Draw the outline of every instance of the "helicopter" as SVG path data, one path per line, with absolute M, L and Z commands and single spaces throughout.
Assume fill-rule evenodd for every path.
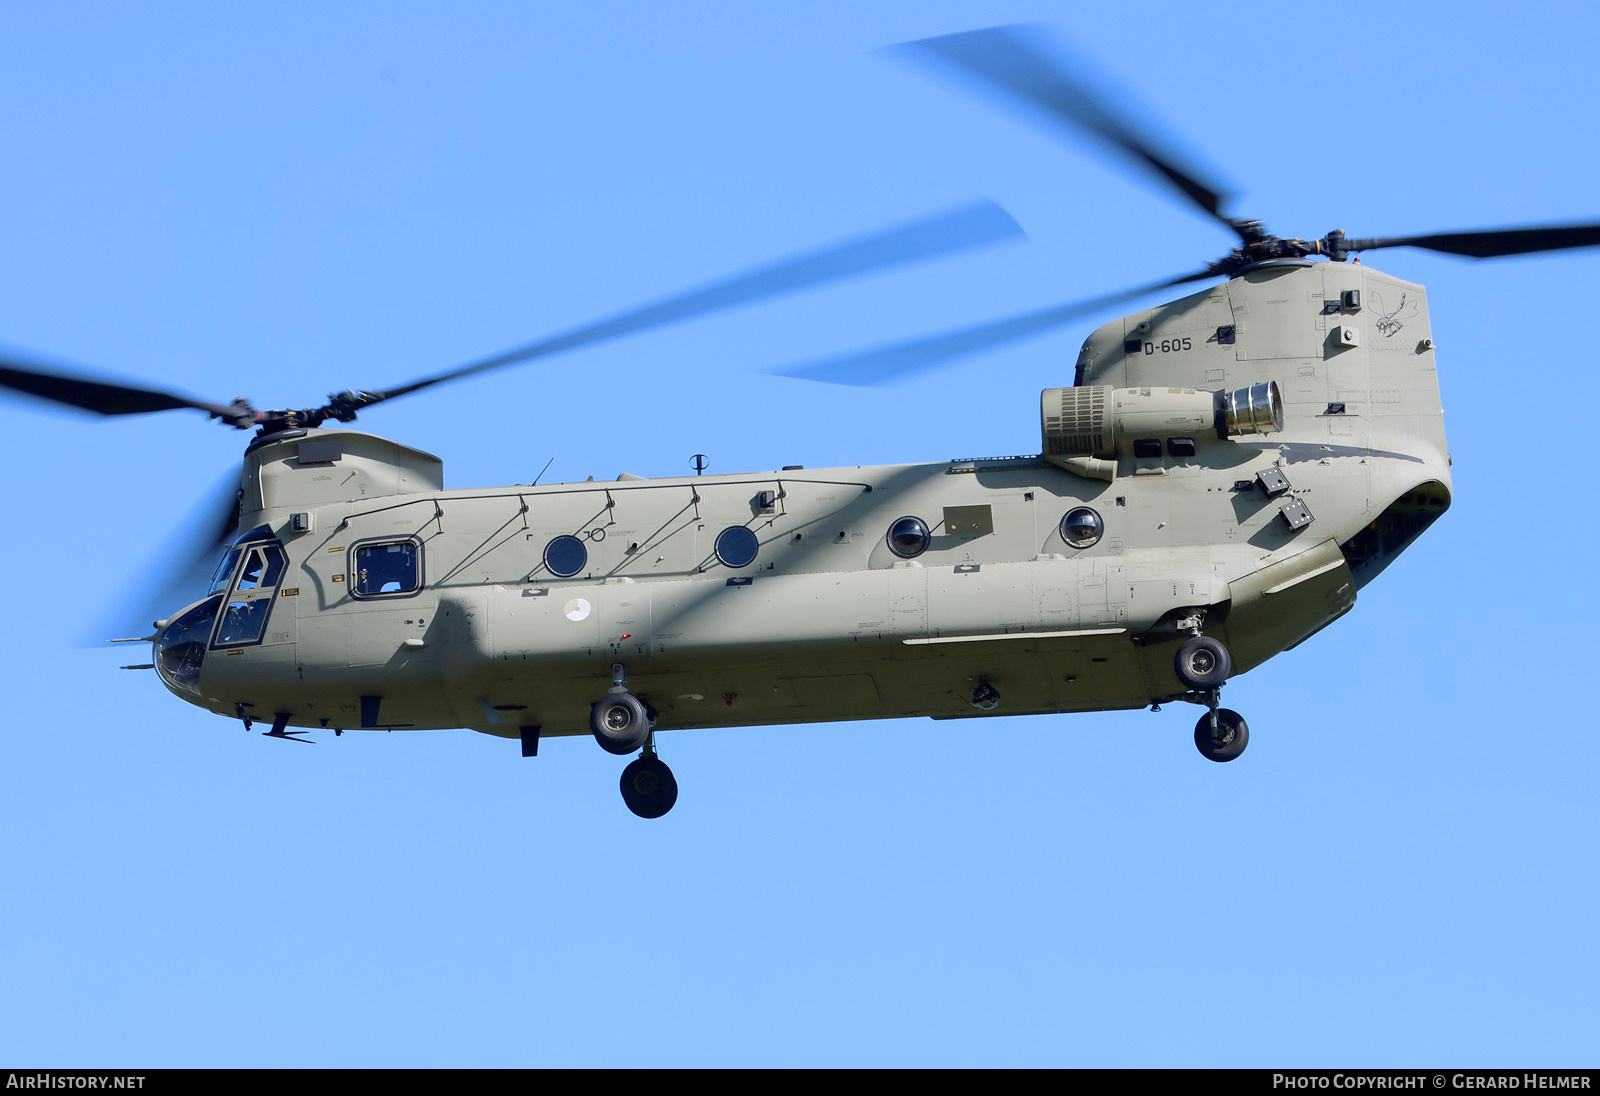
M 1600 224 L 1566 225 L 1379 238 L 1286 239 L 1225 213 L 1224 195 L 1049 61 L 1025 29 L 993 28 L 906 44 L 907 55 L 984 86 L 1050 122 L 1087 132 L 1145 167 L 1239 240 L 1232 252 L 1187 274 L 978 329 L 944 334 L 797 373 L 814 379 L 922 364 L 1194 283 L 1208 288 L 1100 326 L 1084 342 L 1071 383 L 1042 391 L 1037 453 L 920 464 L 447 489 L 439 457 L 340 426 L 387 400 L 822 280 L 998 240 L 1013 231 L 1009 218 L 987 204 L 933 218 L 388 389 L 342 391 L 317 408 L 262 410 L 74 376 L 14 357 L 0 363 L 0 385 L 106 416 L 195 409 L 234 429 L 253 430 L 237 488 L 216 506 L 222 559 L 202 597 L 154 623 L 151 670 L 180 699 L 294 742 L 317 730 L 466 728 L 518 741 L 530 757 L 544 738 L 587 734 L 628 763 L 619 781 L 626 806 L 640 817 L 662 817 L 677 800 L 676 778 L 658 755 L 657 731 L 908 716 L 950 719 L 1139 708 L 1183 701 L 1202 708 L 1193 736 L 1202 757 L 1228 763 L 1245 751 L 1250 727 L 1220 700 L 1227 680 L 1302 642 L 1352 609 L 1357 593 L 1449 508 L 1452 488 L 1425 290 L 1348 259 L 1356 252 L 1403 245 L 1480 258 L 1600 245 Z

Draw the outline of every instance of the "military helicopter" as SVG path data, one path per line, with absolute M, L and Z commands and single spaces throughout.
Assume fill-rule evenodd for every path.
M 317 408 L 263 410 L 78 376 L 15 357 L 0 362 L 0 386 L 107 416 L 196 409 L 232 428 L 253 430 L 238 486 L 215 506 L 223 556 L 202 596 L 154 623 L 151 668 L 179 698 L 280 739 L 304 742 L 310 730 L 467 728 L 515 740 L 533 757 L 543 738 L 590 734 L 610 754 L 635 755 L 619 781 L 626 806 L 640 817 L 661 817 L 677 800 L 676 778 L 658 755 L 658 730 L 896 717 L 975 718 L 1196 704 L 1195 746 L 1210 761 L 1234 761 L 1249 743 L 1245 718 L 1220 703 L 1226 681 L 1295 646 L 1351 609 L 1358 593 L 1450 506 L 1451 484 L 1425 290 L 1348 259 L 1357 251 L 1406 246 L 1480 258 L 1600 245 L 1600 223 L 1366 238 L 1285 239 L 1226 213 L 1222 191 L 1148 139 L 1101 94 L 1056 67 L 1025 28 L 992 28 L 903 45 L 904 55 L 978 84 L 1052 124 L 1088 133 L 1152 172 L 1239 240 L 1225 257 L 1149 285 L 793 371 L 814 379 L 866 379 L 906 371 L 1195 282 L 1214 283 L 1186 297 L 1103 324 L 1083 343 L 1072 384 L 1042 391 L 1037 453 L 937 463 L 446 489 L 439 457 L 337 426 L 390 399 L 791 289 L 996 241 L 1016 231 L 998 207 L 982 204 L 808 256 L 389 389 L 342 391 Z

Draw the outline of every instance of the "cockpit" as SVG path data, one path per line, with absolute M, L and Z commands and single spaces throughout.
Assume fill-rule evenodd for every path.
M 284 549 L 266 525 L 243 534 L 230 546 L 216 570 L 206 597 L 165 626 L 155 640 L 157 671 L 171 690 L 199 696 L 198 677 L 206 650 L 243 647 L 261 643 L 288 562 Z

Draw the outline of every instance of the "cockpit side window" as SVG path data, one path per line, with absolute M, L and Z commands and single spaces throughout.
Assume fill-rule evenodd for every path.
M 261 586 L 260 582 L 265 565 L 265 556 L 260 548 L 252 548 L 247 558 L 244 569 L 240 575 L 236 589 L 240 591 L 256 590 Z
M 224 601 L 212 646 L 221 647 L 249 645 L 261 642 L 280 579 L 285 569 L 286 558 L 283 548 L 275 542 L 246 544 L 235 550 L 246 557 L 229 595 Z
M 242 550 L 238 548 L 232 548 L 227 551 L 214 574 L 208 594 L 215 594 L 225 591 L 232 581 Z
M 251 545 L 260 542 L 277 542 L 269 526 L 262 525 L 240 535 L 225 553 L 213 576 L 207 596 L 224 592 L 229 589 L 241 558 L 249 549 Z M 276 585 L 275 580 L 265 585 Z
M 349 592 L 357 598 L 406 597 L 417 595 L 423 584 L 423 546 L 416 537 L 399 539 L 377 540 L 358 543 L 351 548 Z
M 276 587 L 283 568 L 283 552 L 275 545 L 251 548 L 244 568 L 240 575 L 237 587 L 240 591 L 257 590 Z

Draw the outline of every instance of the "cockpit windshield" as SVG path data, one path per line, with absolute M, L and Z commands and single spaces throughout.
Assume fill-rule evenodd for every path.
M 240 537 L 227 551 L 214 574 L 208 596 L 168 624 L 155 636 L 156 668 L 169 688 L 176 692 L 200 695 L 198 682 L 207 649 L 234 648 L 260 644 L 265 637 L 265 627 L 287 569 L 287 554 L 268 527 L 262 526 Z
M 215 595 L 198 604 L 169 624 L 159 634 L 155 643 L 156 657 L 155 661 L 158 672 L 172 690 L 199 695 L 198 678 L 207 645 L 222 598 Z

